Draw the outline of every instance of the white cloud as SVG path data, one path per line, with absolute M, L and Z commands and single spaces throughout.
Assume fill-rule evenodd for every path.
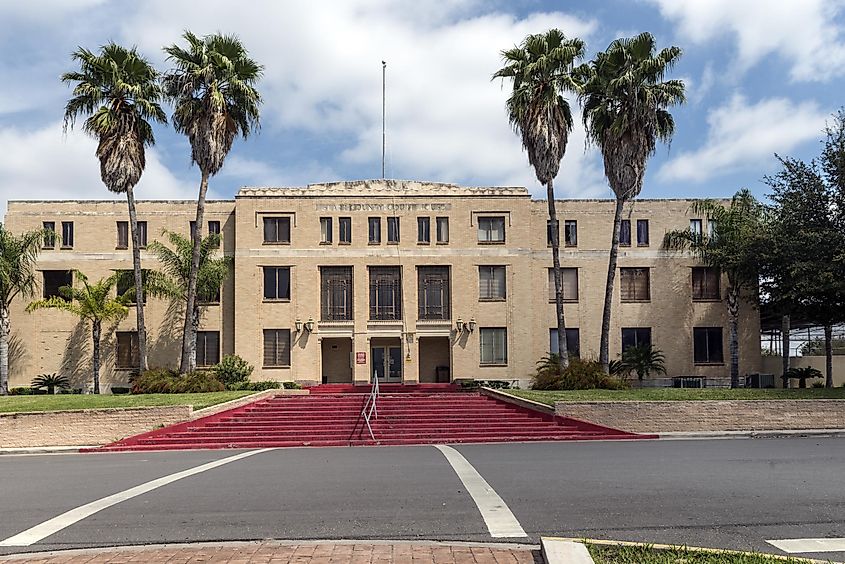
M 73 199 L 77 198 L 118 199 L 125 196 L 109 192 L 100 180 L 99 163 L 95 155 L 96 141 L 79 132 L 68 132 L 67 136 L 63 136 L 61 123 L 57 122 L 45 127 L 31 131 L 14 128 L 0 128 L 0 215 L 4 214 L 6 201 L 16 199 Z M 156 151 L 148 149 L 146 155 L 146 169 L 136 189 L 137 197 L 142 199 L 195 198 L 196 187 L 177 178 L 163 165 Z
M 711 111 L 708 116 L 708 133 L 704 145 L 696 150 L 682 152 L 664 164 L 658 172 L 658 178 L 662 181 L 700 181 L 737 171 L 763 166 L 772 158 L 773 153 L 787 153 L 806 141 L 820 138 L 828 113 L 822 110 L 812 101 L 797 103 L 785 98 L 770 98 L 751 104 L 742 95 L 734 95 L 728 103 Z
M 770 54 L 777 54 L 788 61 L 790 78 L 799 81 L 827 80 L 845 73 L 845 42 L 839 17 L 842 9 L 841 0 L 811 0 L 789 1 L 755 0 L 650 0 L 658 5 L 661 15 L 681 25 L 677 35 L 698 44 L 707 44 L 726 35 L 736 36 L 739 72 L 746 70 Z

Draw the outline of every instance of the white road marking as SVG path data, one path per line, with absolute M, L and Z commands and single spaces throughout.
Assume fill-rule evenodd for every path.
M 117 504 L 177 481 L 242 459 L 274 449 L 270 448 L 265 448 L 242 453 L 214 461 L 182 471 L 159 478 L 75 508 L 4 540 L 0 542 L 0 546 L 29 546 L 94 514 Z
M 495 538 L 508 537 L 524 537 L 528 536 L 503 500 L 465 458 L 454 448 L 444 445 L 433 445 L 443 454 L 452 467 L 477 506 L 488 529 L 491 536 Z
M 798 553 L 844 552 L 845 552 L 845 538 L 808 538 L 804 539 L 791 539 L 767 540 L 768 543 L 783 551 L 791 554 Z

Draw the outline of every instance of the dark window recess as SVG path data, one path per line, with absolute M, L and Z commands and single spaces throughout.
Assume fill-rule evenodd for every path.
M 44 234 L 42 244 L 42 248 L 47 249 L 51 249 L 55 248 L 56 240 L 55 222 L 52 221 L 46 222 L 42 222 L 42 227 Z
M 566 328 L 567 349 L 570 356 L 580 357 L 580 332 L 578 328 Z M 558 354 L 559 350 L 558 341 L 558 332 L 557 328 L 550 328 L 550 354 Z
M 43 298 L 46 299 L 53 297 L 60 297 L 64 300 L 69 301 L 67 297 L 61 294 L 60 288 L 66 286 L 72 286 L 73 270 L 46 270 L 42 272 L 43 276 Z
M 564 224 L 564 238 L 565 246 L 570 247 L 577 246 L 577 221 L 573 220 L 567 220 Z
M 401 272 L 400 267 L 369 267 L 370 315 L 370 320 L 402 320 L 402 295 Z
M 350 244 L 352 237 L 352 223 L 350 217 L 340 217 L 338 221 L 339 225 L 339 244 Z
M 504 217 L 499 216 L 497 217 L 478 217 L 478 241 L 481 243 L 505 243 L 505 221 Z
M 396 244 L 400 242 L 400 217 L 387 217 L 387 242 L 391 244 Z
M 620 268 L 620 278 L 621 302 L 637 302 L 650 300 L 650 291 L 649 268 Z
M 438 244 L 445 244 L 449 242 L 449 217 L 436 217 L 436 226 L 437 232 L 436 236 Z
M 62 221 L 62 235 L 61 248 L 73 248 L 74 244 L 74 223 L 70 221 Z
M 479 301 L 497 301 L 506 299 L 506 266 L 479 266 Z
M 197 331 L 196 336 L 196 365 L 200 367 L 206 367 L 213 366 L 219 363 L 220 359 L 220 343 L 219 332 L 215 331 Z
M 368 220 L 368 244 L 380 244 L 381 240 L 381 218 L 377 217 L 369 217 Z M 398 228 L 397 230 L 397 242 L 398 240 Z
M 118 270 L 117 289 L 117 295 L 122 296 L 131 291 L 132 298 L 129 303 L 137 303 L 135 296 L 135 291 L 134 270 Z M 142 273 L 142 285 L 146 286 L 147 270 L 143 268 Z M 142 291 L 142 303 L 146 303 L 146 292 L 144 288 Z
M 693 300 L 721 300 L 720 278 L 721 278 L 719 269 L 712 267 L 692 267 L 692 296 Z
M 265 300 L 290 300 L 290 267 L 263 267 L 263 271 L 264 287 L 263 296 Z
M 619 246 L 631 246 L 631 224 L 630 220 L 624 219 L 620 221 L 620 225 Z
M 551 220 L 547 220 L 547 246 L 552 246 L 554 240 L 554 236 L 552 223 Z
M 694 351 L 694 362 L 697 364 L 723 364 L 722 327 L 697 327 L 693 329 Z
M 117 342 L 115 358 L 115 364 L 117 368 L 124 369 L 131 369 L 139 367 L 139 352 L 138 335 L 137 331 L 117 331 L 116 336 Z
M 267 244 L 286 244 L 290 243 L 290 217 L 265 217 L 263 220 L 263 241 Z
M 116 221 L 117 237 L 117 242 L 116 247 L 119 249 L 127 249 L 129 245 L 129 221 Z
M 418 293 L 419 319 L 428 320 L 450 320 L 450 267 L 418 267 Z
M 637 242 L 638 246 L 647 246 L 650 244 L 649 237 L 649 224 L 648 220 L 639 219 L 641 220 L 637 220 Z
M 430 244 L 430 217 L 417 217 L 418 231 L 417 243 Z
M 345 321 L 353 319 L 353 267 L 321 267 L 321 319 L 325 321 Z
M 631 347 L 641 347 L 651 345 L 651 328 L 647 327 L 638 327 L 636 328 L 622 328 L 622 351 L 624 351 Z
M 146 248 L 148 239 L 147 236 L 148 231 L 147 228 L 147 221 L 138 221 L 137 223 L 139 244 L 139 248 Z
M 219 235 L 221 232 L 221 221 L 208 221 L 208 233 L 211 235 Z
M 197 233 L 196 232 L 196 221 L 193 220 L 189 222 L 189 236 L 191 240 L 192 243 L 195 242 Z
M 320 242 L 323 244 L 331 244 L 333 240 L 333 232 L 332 217 L 324 217 L 320 219 Z
M 265 329 L 263 332 L 263 367 L 285 367 L 290 366 L 290 358 L 291 348 L 290 343 L 291 337 L 291 333 L 289 329 Z

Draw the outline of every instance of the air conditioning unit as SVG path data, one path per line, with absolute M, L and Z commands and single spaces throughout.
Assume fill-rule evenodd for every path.
M 761 374 L 755 373 L 746 375 L 745 380 L 745 388 L 775 388 L 775 378 L 774 374 Z
M 673 388 L 701 388 L 705 387 L 705 383 L 704 378 L 698 377 L 673 377 Z

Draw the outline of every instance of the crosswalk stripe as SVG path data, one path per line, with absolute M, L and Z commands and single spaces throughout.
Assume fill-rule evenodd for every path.
M 839 552 L 845 552 L 845 538 L 807 538 L 803 539 L 791 539 L 767 540 L 766 542 L 789 554 L 802 553 Z

